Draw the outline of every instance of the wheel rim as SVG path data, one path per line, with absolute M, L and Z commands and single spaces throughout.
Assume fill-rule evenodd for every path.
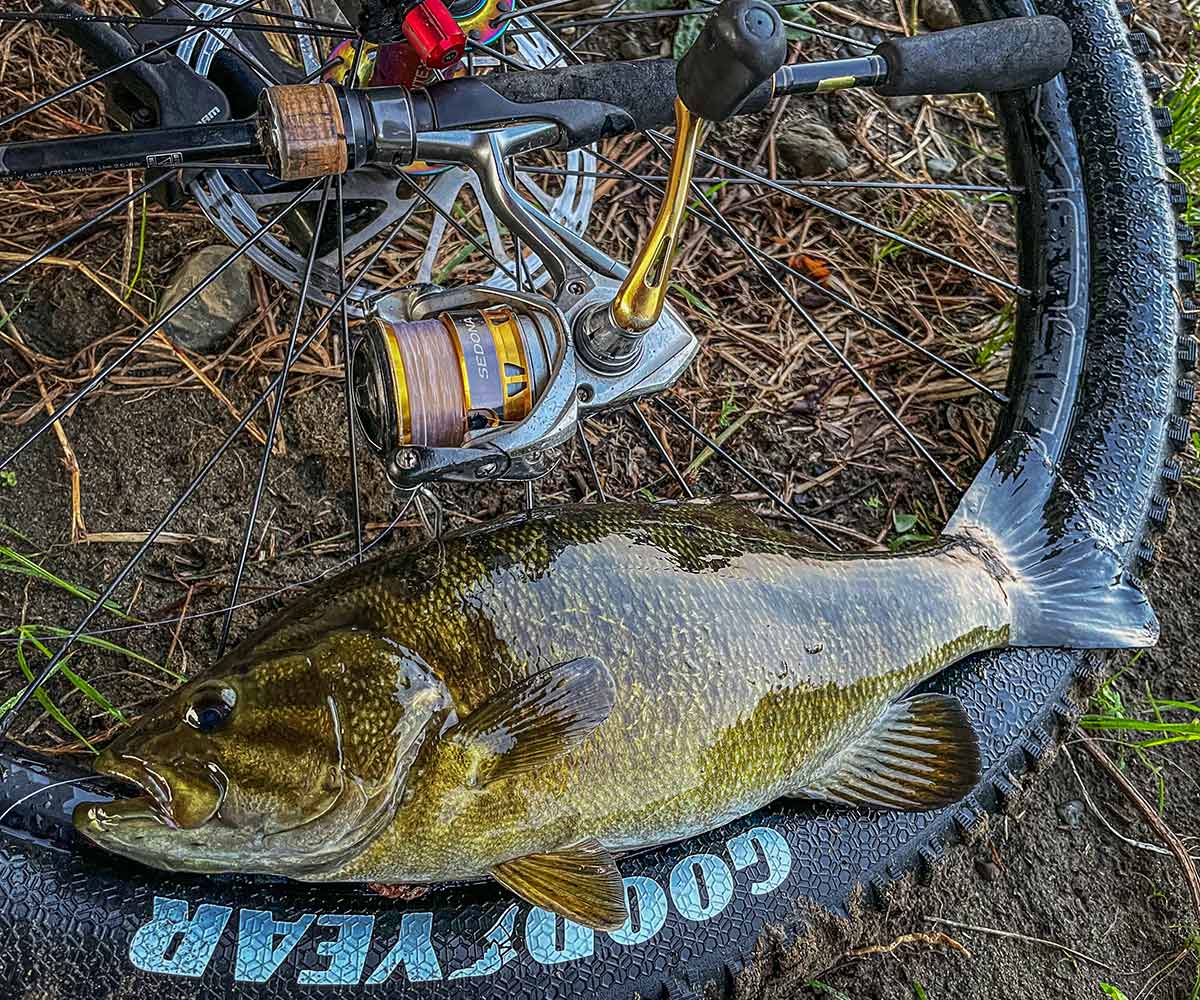
M 792 859 L 825 861 L 804 872 L 793 862 L 787 873 L 789 893 L 837 907 L 847 902 L 846 888 L 865 880 L 882 886 L 917 862 L 935 863 L 942 843 L 956 827 L 964 835 L 1017 788 L 1014 776 L 1049 746 L 1046 726 L 1073 710 L 1063 699 L 1076 679 L 1097 663 L 1095 657 L 1048 651 L 1006 651 L 961 663 L 933 682 L 937 689 L 978 695 L 964 700 L 986 733 L 987 775 L 976 796 L 959 810 L 940 816 L 865 818 L 815 809 L 803 813 L 803 834 L 787 835 Z M 627 877 L 649 877 L 672 902 L 672 920 L 654 938 L 654 949 L 671 953 L 678 962 L 669 969 L 637 967 L 636 945 L 623 952 L 608 947 L 585 963 L 582 943 L 547 943 L 522 911 L 525 947 L 543 949 L 535 961 L 562 962 L 561 977 L 539 982 L 558 986 L 575 974 L 595 986 L 618 979 L 646 992 L 672 980 L 682 988 L 728 974 L 766 924 L 786 924 L 798 911 L 782 904 L 774 886 L 762 890 L 757 907 L 722 908 L 719 916 L 702 912 L 722 890 L 699 895 L 693 921 L 674 913 L 692 902 L 686 884 L 720 875 L 707 856 L 738 877 L 765 887 L 782 866 L 772 862 L 773 839 L 768 835 L 747 836 L 754 828 L 790 830 L 797 812 L 780 808 L 764 811 L 713 834 L 623 865 Z M 1103 399 L 1115 418 L 1102 428 L 1086 428 L 1085 436 L 1102 440 L 1123 422 L 1133 421 L 1158 456 L 1167 451 L 1169 400 L 1174 382 L 1174 336 L 1174 293 L 1160 265 L 1173 259 L 1173 247 L 1162 226 L 1163 206 L 1148 186 L 1136 194 L 1147 208 L 1140 222 L 1113 223 L 1110 228 L 1130 245 L 1129 228 L 1139 229 L 1151 263 L 1135 262 L 1141 287 L 1134 306 L 1137 332 L 1145 335 L 1145 394 L 1099 372 L 1102 362 L 1077 350 L 1079 337 L 1067 337 L 1071 304 L 1085 308 L 1077 318 L 1086 330 L 1092 305 L 1066 294 L 1066 304 L 1037 302 L 1037 324 L 1028 318 L 1021 331 L 1050 338 L 1057 347 L 1037 357 L 1056 371 L 1079 372 L 1086 399 Z M 1010 378 L 1010 398 L 1026 402 L 1009 411 L 1003 429 L 1032 425 L 1063 446 L 1063 481 L 1072 488 L 1093 491 L 1096 501 L 1133 547 L 1140 536 L 1155 485 L 1154 474 L 1133 483 L 1106 467 L 1105 455 L 1094 446 L 1075 451 L 1069 435 L 1081 432 L 1037 401 L 1046 368 L 1031 364 Z M 471 925 L 470 945 L 444 943 L 439 971 L 473 970 L 454 985 L 483 992 L 505 982 L 503 962 L 487 970 L 487 932 L 521 934 L 508 902 L 485 889 L 453 889 L 439 899 L 439 913 L 455 912 L 456 929 Z M 379 903 L 356 892 L 316 894 L 307 888 L 270 886 L 257 889 L 270 909 L 294 915 L 319 906 L 326 912 L 375 914 L 377 928 L 384 917 Z M 1110 12 L 1064 4 L 1062 11 L 1085 42 L 1088 58 L 1101 59 L 1100 38 L 1111 38 L 1115 23 Z M 1082 204 L 1083 216 L 1064 206 L 1081 191 L 1049 187 L 1039 211 L 1048 224 L 1080 224 L 1097 205 Z M 194 902 L 200 898 L 195 882 L 138 878 L 129 883 L 140 898 L 171 888 Z M 1054 109 L 1044 95 L 1039 109 L 1047 138 L 1061 138 L 1070 127 L 1063 93 Z M 1086 184 L 1111 184 L 1112 168 L 1093 144 L 1082 168 Z M 1156 150 L 1146 143 L 1148 119 L 1135 150 L 1146 176 L 1162 181 Z M 381 961 L 400 928 L 393 918 L 382 941 L 372 941 L 365 975 Z M 1127 259 L 1094 265 L 1114 288 Z M 244 908 L 251 895 L 236 889 L 226 896 L 206 885 L 203 899 L 233 899 Z M 1093 66 L 1073 71 L 1094 87 L 1103 76 Z M 684 864 L 678 895 L 662 874 Z M 1074 259 L 1069 281 L 1079 281 L 1088 270 Z M 1083 98 L 1103 107 L 1105 95 L 1091 92 Z M 1126 100 L 1122 111 L 1133 115 L 1138 109 Z M 1021 693 L 1005 701 L 996 690 Z M 645 900 L 659 899 L 648 885 Z M 801 842 L 816 849 L 802 854 Z M 614 953 L 626 962 L 613 964 Z

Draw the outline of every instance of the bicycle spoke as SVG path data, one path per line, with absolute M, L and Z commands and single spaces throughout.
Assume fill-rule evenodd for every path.
M 644 413 L 639 402 L 635 402 L 629 408 L 635 415 L 672 475 L 679 485 L 685 496 L 690 499 L 694 498 L 695 494 L 685 479 L 665 446 L 655 433 Z
M 357 442 L 352 369 L 352 345 L 350 332 L 348 307 L 344 304 L 341 310 L 342 342 L 347 438 L 353 499 L 353 521 L 355 561 L 361 562 L 364 552 L 361 494 L 357 456 Z M 337 175 L 336 180 L 336 191 L 338 222 L 338 244 L 337 248 L 340 290 L 344 292 L 346 284 L 345 235 L 345 219 L 342 175 Z M 358 66 L 364 47 L 360 41 L 356 41 L 347 85 L 352 88 L 356 85 Z
M 285 358 L 282 369 L 248 407 L 246 411 L 195 476 L 121 569 L 94 600 L 87 611 L 32 682 L 28 684 L 12 704 L 7 713 L 0 717 L 0 737 L 6 732 L 21 710 L 45 684 L 57 669 L 62 660 L 100 610 L 108 604 L 116 591 L 140 562 L 177 513 L 203 483 L 224 454 L 243 431 L 258 411 L 285 380 L 292 364 L 305 352 L 323 331 L 328 323 L 374 266 L 378 259 L 402 228 L 397 223 L 395 228 L 372 254 L 348 289 L 326 310 L 316 325 L 295 351 Z
M 915 341 L 880 317 L 872 313 L 791 265 L 776 260 L 755 247 L 750 247 L 749 253 L 759 265 L 775 269 L 797 279 L 816 292 L 849 310 L 896 341 L 906 345 L 948 373 L 958 378 L 1002 404 L 1007 403 L 1008 397 L 983 383 L 951 362 Z M 597 158 L 613 167 L 618 173 L 614 176 L 624 176 L 636 180 L 645 188 L 662 197 L 664 191 L 652 182 L 632 173 L 604 154 L 596 153 Z M 692 215 L 707 227 L 722 231 L 715 219 L 704 208 L 693 208 Z
M 602 23 L 607 23 L 631 0 L 617 0 L 617 2 L 611 6 L 604 16 Z M 580 45 L 596 32 L 601 25 L 599 24 L 585 32 L 572 43 L 572 51 L 577 51 Z
M 755 251 L 726 219 L 715 205 L 708 203 L 708 208 L 719 223 L 717 229 L 731 236 L 745 255 L 779 291 L 811 330 L 896 427 L 916 453 L 925 460 L 951 488 L 958 489 L 957 483 L 933 457 L 925 446 L 888 405 L 852 362 L 834 343 L 827 333 L 801 305 L 768 265 L 760 260 Z M 883 235 L 897 236 L 841 210 L 795 191 L 780 187 L 784 193 Z M 929 249 L 930 254 L 987 280 L 1002 284 L 1012 290 L 1019 291 L 1017 286 Z M 744 176 L 753 176 L 770 186 L 770 180 L 722 159 L 700 151 L 697 155 Z M 642 133 L 648 138 L 664 158 L 669 159 L 668 147 L 674 145 L 669 138 L 656 130 L 647 130 Z M 546 32 L 563 52 L 569 52 L 578 63 L 582 60 L 552 31 Z M 697 182 L 693 178 L 690 187 L 701 205 L 709 201 Z M 829 544 L 834 544 L 816 525 L 805 520 L 806 526 Z M 597 154 L 598 158 L 616 167 L 612 160 Z M 738 465 L 739 469 L 749 475 L 749 471 Z M 730 455 L 727 461 L 736 462 Z
M 903 245 L 1017 294 L 1028 294 L 1027 290 L 1003 278 L 951 257 L 897 233 L 878 226 L 853 214 L 815 198 L 712 154 L 699 149 L 697 157 L 791 197 L 840 219 Z M 673 147 L 673 139 L 656 130 L 647 130 L 643 134 L 656 140 L 660 152 L 669 160 L 669 155 L 663 146 Z M 569 53 L 577 63 L 583 62 L 569 45 L 548 28 L 544 28 L 545 32 L 565 55 Z
M 467 44 L 468 49 L 488 57 L 493 58 L 508 67 L 523 70 L 528 70 L 534 68 L 519 59 L 512 57 L 489 45 L 484 45 L 468 39 Z
M 225 614 L 227 608 L 191 612 L 180 616 L 176 615 L 118 626 L 86 630 L 80 634 L 81 639 L 117 636 L 159 627 L 177 625 L 180 621 L 192 622 Z M 309 577 L 293 582 L 240 602 L 234 610 L 241 610 L 310 586 L 329 576 L 353 565 L 358 559 L 357 555 L 352 555 Z M 377 535 L 364 545 L 364 556 L 388 538 L 391 533 L 407 513 L 412 501 L 411 495 L 399 512 Z M 25 634 L 44 640 L 61 638 L 61 634 L 55 631 L 38 632 L 31 628 Z M 13 646 L 21 641 L 20 637 L 0 635 L 0 646 Z
M 990 194 L 1020 194 L 1024 188 L 962 183 L 882 181 L 845 181 L 810 179 L 777 179 L 776 183 L 789 187 L 807 187 L 842 190 L 876 190 L 939 191 Z M 605 171 L 567 170 L 563 168 L 524 165 L 517 168 L 519 172 L 527 174 L 567 177 L 590 177 L 598 179 L 625 179 L 648 182 L 665 183 L 669 178 L 664 174 L 644 174 L 631 171 L 620 173 Z M 699 183 L 733 185 L 754 185 L 759 181 L 753 177 L 709 174 L 693 176 Z
M 227 41 L 223 46 L 223 50 L 227 51 L 247 65 L 256 76 L 267 86 L 272 86 L 282 82 L 264 66 L 258 59 L 242 48 L 240 44 L 233 44 Z
M 250 10 L 264 0 L 244 0 L 221 15 L 187 31 L 157 44 L 122 62 L 102 70 L 53 94 L 39 100 L 25 108 L 0 118 L 0 130 L 54 103 L 110 76 L 169 49 L 181 42 L 209 31 L 213 28 L 229 21 L 239 13 Z
M 0 461 L 0 469 L 4 469 L 45 432 L 57 423 L 97 386 L 103 382 L 150 338 L 161 329 L 239 258 L 243 256 L 273 227 L 298 205 L 322 182 L 318 178 L 300 192 L 269 220 L 261 225 L 250 238 L 234 250 L 232 254 L 158 319 L 153 322 L 111 361 L 60 404 L 13 450 Z
M 472 234 L 429 196 L 419 184 L 406 174 L 399 175 L 419 197 L 461 235 L 469 241 L 477 250 L 483 254 L 499 269 L 509 276 L 515 284 L 519 284 L 519 277 L 508 265 L 500 261 L 492 251 L 479 242 L 477 238 Z
M 346 33 L 350 36 L 361 40 L 361 36 L 349 24 L 325 20 L 306 15 L 300 15 L 290 11 L 269 8 L 255 13 L 261 13 L 262 16 L 280 19 Z M 203 0 L 204 5 L 227 9 L 231 9 L 237 6 L 232 0 Z
M 324 64 L 300 79 L 298 83 L 309 83 L 314 81 L 323 77 L 325 73 L 337 66 L 342 62 L 341 57 L 336 57 L 330 59 Z
M 169 178 L 179 178 L 180 171 L 172 171 L 152 179 L 126 194 L 72 231 L 36 253 L 31 257 L 8 272 L 0 276 L 0 287 L 28 269 L 59 250 L 72 241 L 85 233 L 98 223 L 106 219 L 156 186 Z
M 776 288 L 811 330 L 837 359 L 842 366 L 876 404 L 892 424 L 898 429 L 918 455 L 924 459 L 952 489 L 958 489 L 957 483 L 929 452 L 925 446 L 882 398 L 877 391 L 802 305 L 771 269 L 760 262 L 745 239 L 724 217 L 715 205 L 710 204 L 709 209 L 719 222 L 721 229 L 736 242 L 745 255 Z M 693 181 L 691 187 L 696 197 L 703 198 L 703 190 Z M 654 134 L 646 133 L 652 142 L 658 147 Z M 660 152 L 666 153 L 659 145 Z
M 519 7 L 507 12 L 500 13 L 492 20 L 491 24 L 497 26 L 519 17 L 534 14 L 539 14 L 545 11 L 577 3 L 577 0 L 541 0 L 541 2 Z M 802 5 L 806 6 L 816 0 L 766 0 L 771 6 L 776 7 L 798 6 Z
M 100 23 L 105 24 L 183 26 L 207 28 L 213 21 L 186 16 L 170 17 L 147 17 L 136 15 L 52 12 L 38 11 L 0 11 L 0 23 L 11 22 L 33 22 L 49 24 L 74 23 Z M 296 25 L 269 25 L 256 22 L 237 21 L 235 31 L 245 30 L 262 33 L 283 34 L 344 38 L 355 38 L 355 33 L 349 29 L 334 30 Z
M 901 234 L 880 226 L 828 203 L 776 182 L 769 178 L 700 149 L 697 156 L 724 169 L 733 171 L 742 176 L 753 179 L 755 183 L 776 191 L 844 221 L 923 254 L 1009 291 L 1019 294 L 1028 294 L 1027 290 L 1006 279 L 944 254 L 933 248 L 910 239 Z M 669 147 L 673 144 L 671 138 L 656 130 L 649 130 L 646 134 Z
M 230 604 L 237 602 L 271 460 L 288 384 L 287 376 L 290 370 L 303 316 L 312 274 L 318 254 L 321 233 L 333 180 L 326 176 L 323 186 L 321 199 L 317 211 L 303 279 L 298 295 L 298 301 L 285 352 L 284 375 L 275 396 L 266 438 L 261 455 L 257 479 L 235 572 Z M 231 608 L 223 620 L 217 651 L 218 660 L 224 655 L 234 614 Z
M 591 447 L 587 439 L 585 431 L 585 418 L 581 417 L 577 424 L 576 433 L 587 464 L 590 470 L 598 498 L 602 502 L 607 502 L 608 498 L 603 488 L 597 467 L 595 463 Z
M 787 501 L 772 487 L 728 452 L 717 442 L 701 430 L 661 397 L 655 397 L 655 402 L 664 408 L 673 419 L 704 444 L 715 455 L 725 461 L 765 493 L 784 510 L 813 533 L 816 537 L 835 551 L 840 551 L 839 547 L 817 524 Z

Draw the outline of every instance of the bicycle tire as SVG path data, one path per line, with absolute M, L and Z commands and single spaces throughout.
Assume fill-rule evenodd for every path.
M 960 662 L 925 686 L 959 696 L 977 726 L 985 765 L 980 784 L 962 804 L 932 814 L 875 814 L 780 803 L 705 836 L 629 858 L 621 867 L 634 886 L 638 912 L 624 935 L 597 935 L 520 904 L 491 884 L 441 889 L 432 899 L 400 904 L 352 887 L 313 886 L 259 878 L 196 878 L 148 872 L 79 845 L 68 820 L 75 804 L 98 795 L 84 786 L 46 787 L 74 773 L 9 745 L 0 747 L 0 933 L 0 979 L 10 994 L 25 997 L 253 998 L 383 996 L 475 997 L 662 996 L 677 998 L 732 992 L 741 970 L 767 938 L 787 943 L 801 933 L 814 907 L 846 914 L 863 891 L 878 899 L 901 877 L 937 865 L 947 845 L 966 838 L 1019 792 L 1019 778 L 1043 760 L 1078 713 L 1071 692 L 1103 668 L 1095 653 L 1044 649 L 997 651 Z M 1190 306 L 1182 300 L 1171 190 L 1158 134 L 1169 123 L 1151 107 L 1131 42 L 1116 6 L 1106 0 L 963 0 L 968 20 L 1052 12 L 1071 26 L 1076 52 L 1065 75 L 1034 93 L 1005 95 L 996 102 L 1008 137 L 1011 173 L 1020 186 L 1020 284 L 1033 292 L 1021 301 L 1008 390 L 1011 403 L 996 432 L 997 441 L 1016 430 L 1037 433 L 1058 461 L 1056 488 L 1068 490 L 1123 539 L 1126 567 L 1142 575 L 1153 565 L 1154 534 L 1169 520 L 1169 494 L 1182 472 L 1171 456 L 1190 438 L 1185 413 L 1193 391 L 1183 377 L 1196 353 Z

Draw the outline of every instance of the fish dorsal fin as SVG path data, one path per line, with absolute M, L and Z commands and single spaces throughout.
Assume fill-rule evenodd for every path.
M 981 763 L 977 738 L 959 700 L 948 695 L 925 694 L 891 705 L 861 738 L 837 754 L 820 775 L 797 794 L 853 806 L 865 806 L 922 812 L 952 804 L 967 794 L 979 780 Z
M 615 699 L 615 684 L 609 669 L 598 659 L 583 656 L 540 671 L 492 696 L 479 708 L 449 730 L 446 736 L 476 758 L 473 775 L 476 784 L 485 784 L 525 772 L 565 754 L 583 742 L 610 715 Z
M 583 925 L 598 930 L 615 930 L 625 923 L 628 913 L 624 884 L 612 855 L 595 840 L 590 838 L 576 845 L 553 853 L 529 855 L 499 864 L 491 871 L 494 878 L 521 898 Z
M 735 531 L 761 532 L 769 528 L 765 520 L 757 513 L 749 503 L 727 494 L 719 494 L 711 497 L 694 497 L 681 502 L 688 507 L 706 513 L 716 525 Z

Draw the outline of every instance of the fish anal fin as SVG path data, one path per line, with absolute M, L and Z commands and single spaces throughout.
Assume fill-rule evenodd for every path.
M 981 766 L 978 740 L 959 700 L 948 695 L 925 694 L 890 705 L 861 738 L 837 754 L 816 778 L 796 794 L 852 806 L 863 806 L 908 811 L 924 811 L 943 807 L 961 800 L 979 781 Z
M 598 659 L 583 656 L 543 670 L 497 693 L 446 733 L 446 738 L 460 744 L 475 760 L 474 781 L 481 785 L 530 771 L 569 752 L 585 740 L 610 715 L 615 699 L 615 683 L 609 669 Z
M 582 925 L 598 930 L 615 930 L 625 923 L 628 913 L 624 884 L 613 856 L 593 838 L 552 853 L 529 855 L 501 863 L 492 869 L 493 877 L 521 898 Z

